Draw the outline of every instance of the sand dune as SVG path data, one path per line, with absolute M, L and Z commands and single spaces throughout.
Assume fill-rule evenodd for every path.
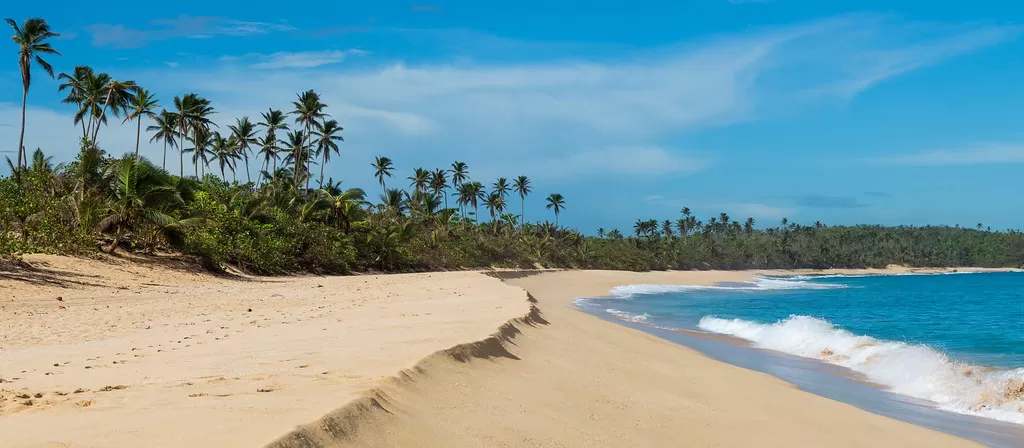
M 476 273 L 462 273 L 272 279 L 234 279 L 140 264 L 36 256 L 28 258 L 38 269 L 0 272 L 0 434 L 1 447 L 71 446 L 94 447 L 262 446 L 303 423 L 319 418 L 433 352 L 486 337 L 506 321 L 529 311 L 524 291 Z
M 0 272 L 0 324 L 6 330 L 0 342 L 0 446 L 229 446 L 319 447 L 338 446 L 537 447 L 650 446 L 974 446 L 970 442 L 886 418 L 797 390 L 781 380 L 714 361 L 682 346 L 578 312 L 570 304 L 575 297 L 603 295 L 614 286 L 639 283 L 702 284 L 750 279 L 751 272 L 632 273 L 584 271 L 535 274 L 502 273 L 505 282 L 476 272 L 332 278 L 306 277 L 273 280 L 216 278 L 203 274 L 136 264 L 115 264 L 55 257 L 36 257 L 37 272 Z

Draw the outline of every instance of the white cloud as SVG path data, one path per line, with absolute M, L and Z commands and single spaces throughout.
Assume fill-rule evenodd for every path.
M 679 151 L 656 147 L 613 147 L 572 153 L 564 157 L 548 159 L 536 164 L 532 170 L 537 177 L 561 179 L 599 175 L 604 175 L 610 178 L 627 176 L 647 178 L 685 176 L 704 169 L 711 164 L 702 158 L 682 156 Z
M 1024 163 L 1024 145 L 1000 143 L 954 150 L 943 150 L 929 151 L 870 159 L 876 162 L 889 164 L 923 166 L 945 166 L 968 165 L 1003 164 Z
M 136 48 L 144 46 L 151 42 L 179 38 L 210 38 L 216 36 L 247 36 L 289 31 L 296 29 L 285 23 L 275 23 L 242 21 L 221 17 L 194 17 L 185 15 L 172 19 L 162 19 L 150 21 L 145 27 L 135 28 L 120 24 L 95 24 L 87 26 L 86 30 L 91 36 L 93 45 L 120 48 Z
M 327 51 L 291 52 L 279 52 L 266 55 L 257 55 L 258 62 L 251 64 L 250 68 L 269 69 L 292 68 L 311 68 L 325 65 L 338 63 L 342 61 L 349 55 L 362 55 L 367 53 L 361 50 L 329 50 Z

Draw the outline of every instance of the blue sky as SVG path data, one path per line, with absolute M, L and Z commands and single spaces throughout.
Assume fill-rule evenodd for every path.
M 140 3 L 140 8 L 80 8 L 78 2 L 6 5 L 6 17 L 42 16 L 65 36 L 54 44 L 64 55 L 50 60 L 60 72 L 84 63 L 121 79 L 133 79 L 156 93 L 164 104 L 190 90 L 212 99 L 222 128 L 242 114 L 254 117 L 269 107 L 287 109 L 296 92 L 316 88 L 345 129 L 341 158 L 329 165 L 328 174 L 377 194 L 369 163 L 377 153 L 393 157 L 403 179 L 416 167 L 436 168 L 458 160 L 469 163 L 472 177 L 489 185 L 497 176 L 530 175 L 537 189 L 527 204 L 527 219 L 543 215 L 542 197 L 560 191 L 568 200 L 561 222 L 591 232 L 598 227 L 628 229 L 636 218 L 674 219 L 685 205 L 702 217 L 723 213 L 773 224 L 784 216 L 801 223 L 958 224 L 1020 229 L 1024 214 L 1018 197 L 1024 164 L 1023 5 L 1018 2 L 729 0 L 635 2 L 419 2 L 305 2 L 303 8 L 284 8 L 279 2 L 208 2 L 202 10 L 181 2 Z M 71 108 L 60 104 L 56 84 L 36 70 L 30 96 L 26 147 L 40 147 L 65 162 L 77 152 Z M 8 44 L 9 59 L 1 68 L 0 150 L 16 147 L 21 91 L 13 44 Z M 134 126 L 111 125 L 100 132 L 100 145 L 116 155 L 134 149 Z M 142 149 L 150 158 L 160 158 L 157 144 Z

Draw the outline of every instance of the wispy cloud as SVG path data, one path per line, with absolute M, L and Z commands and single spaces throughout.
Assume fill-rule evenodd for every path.
M 707 168 L 710 164 L 706 159 L 685 156 L 677 150 L 651 146 L 634 146 L 632 147 L 613 147 L 575 152 L 562 157 L 548 159 L 537 164 L 533 169 L 540 177 L 555 178 L 565 178 L 606 175 L 622 176 L 661 177 L 684 176 Z
M 947 166 L 970 165 L 1008 164 L 1024 163 L 1024 145 L 1018 144 L 997 143 L 954 150 L 936 150 L 870 159 L 876 162 L 888 164 L 920 166 Z
M 86 31 L 91 35 L 91 41 L 94 46 L 104 46 L 118 48 L 140 48 L 151 42 L 179 38 L 208 38 L 216 36 L 247 36 L 294 30 L 289 24 L 243 21 L 221 17 L 201 17 L 181 16 L 174 19 L 162 19 L 150 21 L 147 28 L 134 28 L 119 24 L 95 24 L 87 26 Z
M 891 196 L 888 192 L 872 191 L 867 191 L 869 192 L 864 192 L 864 195 L 875 197 L 884 198 L 891 197 Z
M 248 65 L 252 68 L 265 69 L 298 68 L 312 68 L 341 62 L 350 55 L 364 55 L 366 51 L 355 49 L 348 50 L 337 50 L 294 52 L 280 52 L 269 54 L 253 54 L 231 59 L 255 59 L 259 61 Z
M 444 10 L 441 6 L 434 4 L 414 4 L 410 6 L 410 10 L 417 12 L 434 13 L 439 14 L 443 14 Z

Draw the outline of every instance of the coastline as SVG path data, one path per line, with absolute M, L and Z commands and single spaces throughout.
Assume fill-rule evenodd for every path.
M 470 272 L 350 277 L 301 277 L 289 279 L 219 279 L 196 273 L 167 272 L 163 268 L 122 266 L 116 275 L 77 259 L 43 257 L 67 284 L 18 281 L 22 289 L 17 301 L 32 318 L 12 317 L 11 297 L 2 297 L 5 319 L 24 326 L 22 345 L 0 344 L 0 377 L 13 369 L 29 370 L 14 382 L 1 385 L 0 444 L 7 446 L 114 446 L 251 445 L 292 446 L 658 446 L 696 443 L 741 446 L 775 440 L 798 446 L 978 446 L 966 440 L 883 417 L 803 391 L 777 378 L 716 361 L 686 347 L 583 313 L 571 305 L 576 298 L 605 295 L 615 286 L 640 283 L 708 285 L 749 280 L 754 275 L 806 275 L 822 271 L 700 271 L 692 272 L 548 271 L 529 275 L 508 271 L 491 273 L 505 281 Z M 140 354 L 120 345 L 158 327 L 109 329 L 92 324 L 117 325 L 128 302 L 135 308 L 152 307 L 140 322 L 176 323 L 158 338 L 178 350 Z M 227 342 L 175 338 L 206 322 L 237 325 Z M 100 360 L 62 365 L 60 356 L 124 349 Z M 8 394 L 41 390 L 44 398 L 29 409 Z M 86 318 L 92 329 L 76 327 L 72 313 L 85 305 L 95 308 Z M 77 395 L 68 389 L 73 381 L 90 390 Z M 173 320 L 178 310 L 204 318 Z M 44 330 L 67 326 L 48 340 Z M 343 310 L 328 309 L 338 304 L 350 305 Z

